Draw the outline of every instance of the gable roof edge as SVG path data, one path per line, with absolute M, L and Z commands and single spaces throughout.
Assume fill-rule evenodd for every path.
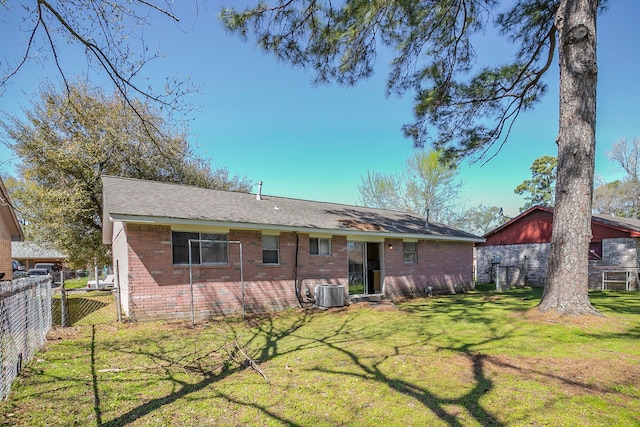
M 13 224 L 18 234 L 15 236 L 11 236 L 13 241 L 13 237 L 19 238 L 19 242 L 24 240 L 24 234 L 21 227 L 14 209 L 13 205 L 10 200 L 7 190 L 1 177 L 0 178 L 0 198 L 1 198 L 0 202 L 6 203 L 7 206 L 12 219 Z

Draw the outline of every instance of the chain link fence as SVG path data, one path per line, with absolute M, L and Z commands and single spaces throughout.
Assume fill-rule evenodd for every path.
M 52 307 L 52 321 L 54 325 L 66 327 L 68 326 L 91 325 L 118 321 L 120 318 L 120 314 L 117 308 L 115 290 L 87 290 L 83 288 L 77 289 L 65 289 L 59 287 L 53 290 Z
M 52 284 L 50 278 L 24 278 L 11 281 L 0 282 L 0 360 L 1 366 L 0 391 L 0 399 L 5 400 L 9 393 L 11 385 L 20 372 L 22 368 L 43 345 L 52 324 Z

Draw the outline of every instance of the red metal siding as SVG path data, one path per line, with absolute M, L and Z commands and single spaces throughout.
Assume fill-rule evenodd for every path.
M 552 229 L 552 213 L 541 211 L 535 211 L 530 214 L 506 226 L 495 233 L 487 237 L 486 243 L 480 244 L 488 246 L 495 245 L 523 244 L 528 243 L 546 243 L 551 241 Z
M 592 242 L 600 242 L 604 239 L 615 238 L 624 238 L 631 237 L 631 233 L 628 231 L 618 229 L 608 226 L 604 226 L 595 222 L 592 222 Z
M 547 243 L 551 242 L 553 214 L 550 210 L 535 209 L 521 217 L 514 220 L 487 236 L 485 243 L 478 244 L 478 246 L 488 246 L 539 243 Z M 592 221 L 592 242 L 601 242 L 602 239 L 631 237 L 631 232 L 605 225 Z

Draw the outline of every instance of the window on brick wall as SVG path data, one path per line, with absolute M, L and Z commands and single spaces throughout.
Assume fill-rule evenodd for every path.
M 417 264 L 417 242 L 403 242 L 403 260 L 405 264 Z
M 187 232 L 182 232 L 172 231 L 172 242 L 173 264 L 178 265 L 189 264 L 189 256 L 188 241 L 192 239 L 191 250 L 192 264 L 213 265 L 224 265 L 228 264 L 228 234 L 222 234 L 201 233 Z
M 267 235 L 262 235 L 262 244 L 263 260 L 263 264 L 279 264 L 279 236 Z
M 310 249 L 310 255 L 330 255 L 331 242 L 331 238 L 315 238 L 311 237 L 309 241 Z

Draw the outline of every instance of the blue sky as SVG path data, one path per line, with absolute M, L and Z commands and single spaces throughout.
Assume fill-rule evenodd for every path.
M 182 2 L 176 11 L 182 18 L 178 27 L 161 18 L 145 31 L 147 43 L 165 54 L 164 58 L 151 63 L 146 73 L 153 84 L 162 85 L 163 76 L 188 77 L 200 85 L 200 94 L 192 96 L 192 102 L 200 107 L 191 114 L 190 139 L 199 154 L 212 159 L 213 167 L 227 167 L 232 173 L 245 175 L 254 182 L 263 181 L 263 192 L 270 195 L 353 204 L 358 202 L 358 186 L 368 170 L 386 173 L 398 173 L 413 150 L 412 143 L 401 135 L 401 126 L 412 121 L 412 93 L 401 99 L 384 97 L 387 64 L 380 60 L 374 77 L 351 88 L 311 85 L 312 72 L 291 67 L 256 49 L 252 41 L 245 42 L 223 30 L 217 19 L 219 2 L 209 2 L 206 9 L 201 4 L 197 14 Z M 596 174 L 608 182 L 621 176 L 606 155 L 612 144 L 621 138 L 640 137 L 639 103 L 640 27 L 637 23 L 640 12 L 640 3 L 635 0 L 610 0 L 609 10 L 601 15 L 598 25 L 598 50 L 599 72 Z M 525 200 L 513 193 L 514 187 L 531 176 L 529 168 L 534 159 L 544 155 L 557 155 L 555 142 L 558 126 L 557 65 L 548 76 L 549 92 L 535 110 L 521 116 L 516 123 L 509 141 L 495 157 L 486 165 L 463 163 L 459 171 L 463 184 L 460 206 L 494 205 L 503 207 L 507 216 L 515 216 Z M 29 96 L 34 94 L 41 79 L 57 78 L 53 63 L 28 65 L 14 80 L 0 98 L 0 110 L 18 113 L 21 106 L 29 107 Z M 0 60 L 16 60 L 21 53 L 23 35 L 18 30 L 19 18 L 2 10 L 0 30 L 1 39 L 16 41 L 2 44 Z M 502 60 L 499 55 L 509 51 L 509 45 L 488 36 L 479 47 L 480 63 Z M 83 74 L 87 68 L 79 50 L 65 49 L 63 59 L 69 73 Z M 13 173 L 10 153 L 0 144 L 0 173 Z

